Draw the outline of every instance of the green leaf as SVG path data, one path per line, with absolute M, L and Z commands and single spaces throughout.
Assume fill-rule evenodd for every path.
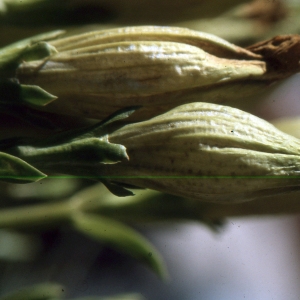
M 118 122 L 124 120 L 127 118 L 137 110 L 141 107 L 139 106 L 134 106 L 132 107 L 126 107 L 119 110 L 109 116 L 105 119 L 96 124 L 89 128 L 85 129 L 85 132 L 87 136 L 102 136 L 111 132 L 125 125 L 122 123 Z
M 119 197 L 121 197 L 134 196 L 134 193 L 122 186 L 114 183 L 108 180 L 102 179 L 99 180 L 106 186 L 106 187 L 111 193 Z
M 17 157 L 10 155 L 6 153 L 0 152 L 0 180 L 9 182 L 20 183 L 26 183 L 35 182 L 48 176 L 26 162 Z
M 124 126 L 124 123 L 119 123 L 117 122 L 127 118 L 139 108 L 138 106 L 134 107 L 129 107 L 121 109 L 109 116 L 105 119 L 93 125 L 82 128 L 76 129 L 72 129 L 55 135 L 51 137 L 45 141 L 48 145 L 61 143 L 72 140 L 80 140 L 85 138 L 89 138 L 96 137 L 98 138 L 108 134 L 112 130 L 116 130 L 117 127 Z
M 41 42 L 36 43 L 25 48 L 22 52 L 20 56 L 20 60 L 22 60 L 29 61 L 42 59 L 46 57 L 54 54 L 59 52 L 55 49 L 55 47 L 46 42 L 41 41 Z
M 31 164 L 44 172 L 95 177 L 101 180 L 99 171 L 102 164 L 113 164 L 129 160 L 125 146 L 118 144 L 109 143 L 105 124 L 90 127 L 78 130 L 71 131 L 51 136 L 47 139 L 22 138 L 18 139 L 10 139 L 0 142 L 0 149 L 10 154 L 15 155 Z M 108 187 L 115 191 L 114 194 L 125 196 L 133 194 L 124 188 L 108 182 L 105 182 Z M 125 118 L 136 109 L 128 109 L 120 111 L 110 118 L 107 122 L 114 122 L 111 120 L 119 120 Z M 100 126 L 103 129 L 102 136 L 99 131 Z
M 167 273 L 166 272 L 162 258 L 155 248 L 141 235 L 137 232 L 124 224 L 109 218 L 97 215 L 80 213 L 77 213 L 72 216 L 73 225 L 77 230 L 95 239 L 108 244 L 113 247 L 130 255 L 145 263 L 162 278 L 166 278 Z
M 49 93 L 38 86 L 32 85 L 21 85 L 21 93 L 20 95 L 21 101 L 30 104 L 38 106 L 44 106 L 57 99 L 57 97 Z
M 100 124 L 101 126 L 111 124 L 111 123 L 126 119 L 138 109 L 141 107 L 139 106 L 134 106 L 132 107 L 126 107 L 121 109 L 117 111 L 111 115 L 107 117 L 107 118 L 100 122 L 96 128 L 99 127 Z
M 0 298 L 0 300 L 46 300 L 56 298 L 61 298 L 61 297 L 63 293 L 63 286 L 53 283 L 45 283 L 43 284 L 39 284 L 34 286 L 22 288 L 15 292 L 12 292 Z
M 22 60 L 24 54 L 24 58 L 45 57 L 51 54 L 55 51 L 52 46 L 46 44 L 48 43 L 42 43 L 36 46 L 34 45 L 41 42 L 53 39 L 60 35 L 64 33 L 64 31 L 58 30 L 47 33 L 44 33 L 39 35 L 22 40 L 12 44 L 0 49 L 0 72 L 12 72 L 13 75 L 15 69 Z
M 0 103 L 3 104 L 12 105 L 16 105 L 21 106 L 25 104 L 29 104 L 37 106 L 42 106 L 46 105 L 56 99 L 57 97 L 49 93 L 38 86 L 32 85 L 21 85 L 17 80 L 9 78 L 10 79 L 0 79 L 0 96 L 1 94 Z M 11 110 L 14 108 L 8 106 Z
M 102 296 L 91 296 L 80 298 L 76 298 L 73 300 L 145 300 L 147 299 L 140 294 L 135 293 L 133 294 L 123 294 L 111 296 L 104 297 Z

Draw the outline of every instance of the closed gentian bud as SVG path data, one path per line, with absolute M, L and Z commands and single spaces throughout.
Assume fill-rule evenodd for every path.
M 269 196 L 283 192 L 299 189 L 300 179 L 300 140 L 281 132 L 269 123 L 253 115 L 231 107 L 199 102 L 180 106 L 166 113 L 146 121 L 127 125 L 110 134 L 108 138 L 111 143 L 121 144 L 125 146 L 129 157 L 129 161 L 103 166 L 100 172 L 112 181 L 148 188 L 180 196 L 207 201 L 237 202 L 250 200 L 263 196 Z
M 238 92 L 245 84 L 248 95 L 249 83 L 255 82 L 261 89 L 261 80 L 267 71 L 265 63 L 260 55 L 229 43 L 213 35 L 182 28 L 170 27 L 141 26 L 139 27 L 128 27 L 91 32 L 60 39 L 49 42 L 58 52 L 43 59 L 31 61 L 25 61 L 18 67 L 16 76 L 21 84 L 37 85 L 58 98 L 44 108 L 49 111 L 91 118 L 102 119 L 119 109 L 130 106 L 143 106 L 140 110 L 131 116 L 131 120 L 142 120 L 159 114 L 184 103 L 199 101 L 199 97 L 203 97 L 204 101 L 210 102 L 226 101 L 226 98 L 237 98 Z M 238 85 L 232 89 L 227 88 L 229 84 Z M 251 85 L 250 90 L 257 92 L 255 86 Z

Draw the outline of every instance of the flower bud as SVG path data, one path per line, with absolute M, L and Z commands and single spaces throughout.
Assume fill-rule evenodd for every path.
M 237 202 L 299 189 L 300 179 L 300 144 L 299 140 L 282 132 L 266 121 L 238 109 L 219 105 L 199 102 L 180 106 L 166 113 L 146 121 L 127 125 L 117 130 L 109 135 L 109 142 L 124 145 L 130 160 L 113 165 L 106 165 L 101 170 L 101 174 L 108 177 L 113 181 L 152 189 L 180 196 L 207 201 Z
M 266 72 L 266 64 L 261 60 L 261 55 L 233 45 L 215 36 L 182 28 L 146 26 L 114 29 L 92 32 L 56 40 L 49 43 L 59 52 L 43 59 L 23 62 L 17 69 L 17 77 L 21 84 L 37 85 L 58 98 L 57 100 L 46 106 L 46 110 L 85 117 L 101 119 L 123 107 L 141 105 L 142 109 L 131 117 L 131 120 L 142 120 L 166 111 L 181 104 L 199 100 L 199 95 L 209 93 L 216 88 L 218 92 L 210 97 L 212 102 L 220 100 L 228 90 L 223 91 L 222 87 L 229 84 L 244 81 L 258 81 Z

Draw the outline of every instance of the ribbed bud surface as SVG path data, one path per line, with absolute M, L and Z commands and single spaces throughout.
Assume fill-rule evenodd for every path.
M 181 106 L 148 121 L 127 125 L 116 131 L 109 136 L 110 142 L 125 145 L 130 161 L 112 166 L 107 166 L 104 170 L 105 175 L 111 176 L 112 180 L 136 185 L 186 197 L 212 201 L 243 201 L 267 195 L 271 195 L 297 188 L 300 183 L 298 178 L 300 171 L 300 144 L 299 140 L 283 133 L 267 122 L 257 117 L 234 108 L 208 103 L 194 103 Z
M 182 28 L 146 26 L 141 26 L 92 32 L 51 42 L 59 53 L 50 56 L 42 60 L 23 62 L 17 70 L 17 77 L 22 84 L 37 85 L 59 98 L 44 109 L 56 112 L 61 112 L 93 118 L 101 119 L 123 107 L 135 105 L 140 105 L 144 107 L 132 119 L 140 120 L 154 116 L 178 105 L 196 100 L 203 89 L 238 81 L 253 79 L 259 79 L 266 73 L 266 63 L 260 60 L 261 56 L 231 44 L 215 36 Z M 222 93 L 212 98 L 212 103 L 222 97 Z

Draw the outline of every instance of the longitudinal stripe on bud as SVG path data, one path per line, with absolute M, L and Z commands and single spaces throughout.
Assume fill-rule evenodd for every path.
M 107 95 L 116 96 L 156 94 L 207 85 L 222 81 L 226 81 L 250 77 L 261 76 L 265 71 L 264 63 L 259 61 L 250 62 L 242 60 L 228 60 L 213 56 L 194 46 L 169 42 L 124 42 L 115 44 L 109 44 L 74 50 L 51 56 L 44 61 L 36 61 L 24 63 L 18 71 L 18 77 L 21 82 L 32 83 L 52 92 L 56 95 L 72 94 L 73 93 Z
M 59 51 L 65 51 L 93 46 L 101 44 L 114 43 L 128 41 L 164 41 L 175 42 L 195 46 L 215 56 L 226 58 L 254 59 L 261 58 L 261 56 L 245 49 L 230 43 L 214 35 L 208 33 L 191 30 L 186 28 L 161 26 L 137 26 L 133 27 L 127 27 L 88 32 L 82 34 L 59 39 L 50 43 Z
M 181 196 L 213 201 L 243 201 L 292 189 L 298 188 L 300 181 L 300 141 L 278 130 L 266 121 L 234 108 L 206 103 L 194 103 L 181 106 L 148 121 L 127 125 L 109 135 L 110 142 L 125 145 L 130 161 L 110 166 L 104 166 L 103 175 L 110 176 L 113 180 L 153 189 Z

